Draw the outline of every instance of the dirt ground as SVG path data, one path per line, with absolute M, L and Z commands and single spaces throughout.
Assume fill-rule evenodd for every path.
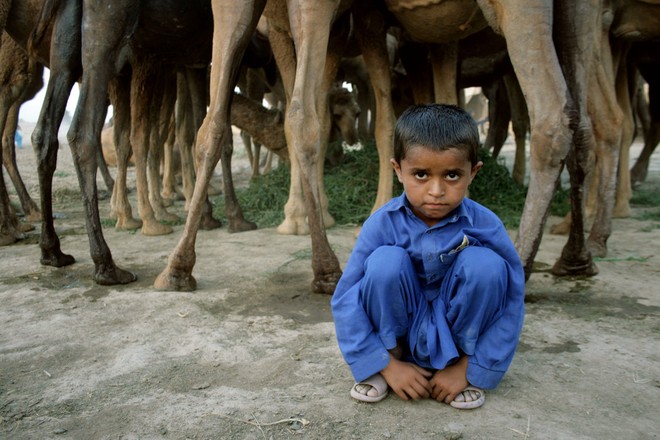
M 658 223 L 636 219 L 643 208 L 635 208 L 631 219 L 615 219 L 607 258 L 597 263 L 601 273 L 592 278 L 557 279 L 548 273 L 566 239 L 546 232 L 537 257 L 537 269 L 527 284 L 527 316 L 517 355 L 500 388 L 488 392 L 485 406 L 473 411 L 461 411 L 433 401 L 403 402 L 393 394 L 377 405 L 356 402 L 348 395 L 353 380 L 337 348 L 328 297 L 311 293 L 310 237 L 280 236 L 272 228 L 230 235 L 225 228 L 199 232 L 195 270 L 199 290 L 191 293 L 157 292 L 151 286 L 178 240 L 183 226 L 176 226 L 173 235 L 150 237 L 104 228 L 104 233 L 118 265 L 138 272 L 138 282 L 118 288 L 95 285 L 76 179 L 67 145 L 61 148 L 55 181 L 57 229 L 64 251 L 76 257 L 77 264 L 59 269 L 39 265 L 38 227 L 23 241 L 0 250 L 0 439 L 270 439 L 293 438 L 324 439 L 660 439 L 660 264 Z M 328 230 L 329 239 L 343 266 L 354 243 L 354 227 L 339 227 Z M 22 174 L 35 198 L 39 194 L 32 148 L 28 145 L 17 152 Z M 660 170 L 655 166 L 646 184 L 660 189 Z M 245 179 L 245 159 L 235 161 L 238 174 Z M 109 197 L 101 201 L 102 217 L 107 217 Z M 183 216 L 182 203 L 173 209 Z M 548 227 L 560 219 L 549 218 Z

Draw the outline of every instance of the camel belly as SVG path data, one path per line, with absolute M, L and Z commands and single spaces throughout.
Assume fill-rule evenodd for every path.
M 407 37 L 414 41 L 430 43 L 444 43 L 456 41 L 468 36 L 486 27 L 487 23 L 476 2 L 472 0 L 386 0 L 387 7 L 404 29 Z

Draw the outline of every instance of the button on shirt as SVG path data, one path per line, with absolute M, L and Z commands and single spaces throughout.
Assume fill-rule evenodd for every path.
M 482 246 L 490 248 L 503 258 L 507 264 L 509 280 L 503 315 L 488 330 L 483 339 L 489 341 L 488 347 L 475 346 L 475 356 L 468 356 L 468 380 L 475 385 L 490 389 L 498 384 L 513 358 L 524 318 L 524 273 L 520 259 L 501 221 L 492 211 L 467 198 L 449 215 L 431 228 L 413 213 L 404 194 L 388 202 L 365 221 L 342 276 L 338 283 L 331 302 L 339 347 L 356 380 L 361 381 L 385 368 L 389 362 L 389 354 L 373 328 L 369 318 L 360 303 L 360 284 L 364 276 L 364 262 L 374 250 L 382 246 L 398 246 L 407 250 L 427 301 L 432 302 L 440 293 L 440 284 L 458 252 L 465 246 Z M 446 366 L 446 360 L 433 358 L 428 361 L 433 368 L 441 369 Z

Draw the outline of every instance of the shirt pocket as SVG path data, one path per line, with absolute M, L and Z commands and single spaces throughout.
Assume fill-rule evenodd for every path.
M 440 262 L 442 263 L 440 269 L 442 273 L 440 276 L 444 276 L 451 266 L 460 252 L 471 244 L 467 236 L 468 235 L 464 235 L 461 243 L 457 246 L 449 251 L 450 252 L 440 254 Z

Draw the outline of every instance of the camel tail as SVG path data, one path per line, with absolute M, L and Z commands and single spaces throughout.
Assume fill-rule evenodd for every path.
M 42 5 L 42 6 L 37 23 L 28 40 L 28 51 L 32 56 L 37 52 L 37 48 L 42 44 L 49 28 L 50 28 L 56 17 L 56 13 L 58 10 L 62 0 L 45 0 Z

